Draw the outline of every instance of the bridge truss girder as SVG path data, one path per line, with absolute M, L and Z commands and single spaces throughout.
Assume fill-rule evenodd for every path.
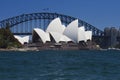
M 14 27 L 16 25 L 20 24 L 24 22 L 35 20 L 41 19 L 39 20 L 43 19 L 41 20 L 47 20 L 45 19 L 49 20 L 53 20 L 55 18 L 59 17 L 61 19 L 62 23 L 65 23 L 63 24 L 67 25 L 74 20 L 76 19 L 78 19 L 70 16 L 69 16 L 61 14 L 56 13 L 52 13 L 45 12 L 41 13 L 36 13 L 28 14 L 24 14 L 10 18 L 0 21 L 0 28 L 5 28 L 7 23 L 9 23 L 10 28 Z M 87 30 L 91 30 L 94 36 L 103 36 L 104 34 L 104 32 L 97 28 L 86 22 L 79 19 L 78 18 L 79 24 L 79 26 L 85 26 L 86 31 Z M 17 34 L 30 34 L 33 32 L 21 33 L 23 32 L 19 33 L 14 33 Z

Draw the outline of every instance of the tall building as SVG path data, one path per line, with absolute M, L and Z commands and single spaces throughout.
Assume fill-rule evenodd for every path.
M 108 27 L 104 29 L 105 37 L 104 35 L 105 39 L 105 43 L 106 45 L 104 46 L 109 47 L 115 47 L 117 44 L 118 30 L 114 27 L 108 28 Z

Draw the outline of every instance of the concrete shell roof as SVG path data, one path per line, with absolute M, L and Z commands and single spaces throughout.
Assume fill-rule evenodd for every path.
M 57 43 L 59 43 L 61 41 L 68 42 L 69 41 L 73 41 L 71 39 L 64 35 L 56 32 L 50 32 L 50 33 L 56 42 Z
M 78 35 L 78 19 L 73 21 L 66 27 L 66 28 L 63 33 L 65 35 L 71 39 L 76 43 L 77 43 L 78 39 L 77 41 Z
M 25 36 L 23 37 L 15 35 L 14 36 L 17 40 L 18 38 L 18 41 L 22 44 L 24 44 L 26 41 L 28 44 L 29 40 L 29 36 Z
M 57 32 L 62 34 L 65 28 L 62 24 L 60 18 L 55 18 L 55 19 L 51 21 L 46 30 L 46 32 Z
M 87 40 L 92 40 L 92 31 L 85 31 L 85 35 Z
M 43 43 L 46 43 L 46 41 L 50 41 L 50 38 L 49 33 L 44 32 L 42 29 L 36 28 L 34 30 L 39 36 L 42 40 Z
M 86 42 L 85 30 L 83 26 L 81 27 L 79 27 L 78 30 L 78 42 L 81 41 L 85 41 Z

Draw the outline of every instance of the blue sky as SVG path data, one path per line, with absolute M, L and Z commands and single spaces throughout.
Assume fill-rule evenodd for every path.
M 48 12 L 55 12 L 67 15 L 78 18 L 87 22 L 98 28 L 103 30 L 106 27 L 117 27 L 117 29 L 120 25 L 120 0 L 0 0 L 0 21 L 4 19 L 19 15 L 27 13 L 44 12 L 44 10 L 42 9 L 49 8 Z

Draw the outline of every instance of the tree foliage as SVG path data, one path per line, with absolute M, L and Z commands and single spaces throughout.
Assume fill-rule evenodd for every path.
M 9 24 L 6 24 L 6 28 L 0 28 L 0 48 L 9 48 L 16 47 L 14 48 L 22 47 L 22 46 L 19 42 L 14 36 L 11 32 L 9 28 Z

